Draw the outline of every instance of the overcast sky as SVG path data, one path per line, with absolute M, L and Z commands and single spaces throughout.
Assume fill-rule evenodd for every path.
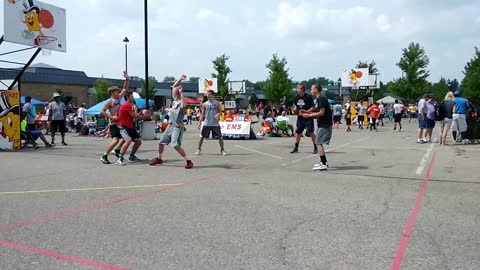
M 346 0 L 342 1 L 326 0 L 311 1 L 235 0 L 149 0 L 149 47 L 150 74 L 160 79 L 167 75 L 208 76 L 213 72 L 211 60 L 223 53 L 230 55 L 231 80 L 264 80 L 268 75 L 265 65 L 274 53 L 286 57 L 292 79 L 299 80 L 322 76 L 336 80 L 344 68 L 350 68 L 360 60 L 376 60 L 384 82 L 402 75 L 396 64 L 401 56 L 401 50 L 414 40 L 424 46 L 430 59 L 431 80 L 436 81 L 442 77 L 463 79 L 462 73 L 465 63 L 473 56 L 474 46 L 480 46 L 480 0 L 392 0 L 388 1 L 364 0 Z M 129 74 L 144 77 L 144 67 L 143 0 L 93 0 L 71 1 L 48 0 L 44 2 L 67 8 L 67 53 L 54 52 L 48 57 L 40 55 L 36 60 L 65 69 L 82 70 L 90 76 L 101 76 L 119 78 L 124 67 L 124 45 L 122 41 L 126 35 L 129 39 Z M 3 43 L 0 52 L 21 47 Z M 16 55 L 13 59 L 26 62 L 26 55 Z M 0 20 L 1 30 L 4 20 Z M 0 11 L 3 15 L 3 4 Z

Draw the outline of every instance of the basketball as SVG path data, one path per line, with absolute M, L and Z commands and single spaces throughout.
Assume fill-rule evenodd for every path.
M 50 11 L 44 9 L 40 11 L 38 17 L 40 24 L 45 28 L 50 28 L 53 26 L 54 22 L 54 18 Z

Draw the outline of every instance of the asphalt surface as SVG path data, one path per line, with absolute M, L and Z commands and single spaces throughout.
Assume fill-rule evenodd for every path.
M 109 140 L 91 137 L 67 136 L 68 146 L 58 146 L 53 149 L 27 149 L 16 153 L 0 152 L 0 269 L 289 269 L 329 269 L 333 270 L 366 269 L 464 269 L 472 270 L 480 268 L 480 188 L 480 145 L 453 145 L 415 144 L 415 124 L 406 124 L 404 132 L 393 132 L 390 124 L 376 132 L 354 129 L 352 133 L 345 133 L 345 127 L 334 131 L 332 143 L 327 148 L 328 172 L 312 172 L 311 167 L 320 159 L 312 154 L 312 144 L 309 138 L 302 138 L 299 154 L 289 154 L 294 142 L 292 138 L 267 138 L 260 140 L 226 140 L 227 157 L 220 156 L 217 141 L 205 141 L 202 155 L 194 157 L 198 136 L 195 126 L 188 126 L 182 143 L 196 166 L 190 170 L 183 169 L 184 161 L 170 148 L 166 148 L 163 165 L 153 167 L 147 166 L 147 160 L 156 156 L 157 141 L 145 141 L 137 156 L 145 160 L 122 167 L 100 164 L 100 156 Z M 401 262 L 400 268 L 392 267 L 394 261 Z

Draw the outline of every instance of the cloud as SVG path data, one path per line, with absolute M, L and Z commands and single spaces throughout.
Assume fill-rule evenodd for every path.
M 204 20 L 214 17 L 216 17 L 219 15 L 217 14 L 211 10 L 206 8 L 200 8 L 198 11 L 197 15 L 197 19 Z
M 303 52 L 304 54 L 309 55 L 317 53 L 322 52 L 328 51 L 334 48 L 333 44 L 330 43 L 330 42 L 318 40 L 314 40 L 316 41 L 309 41 L 305 44 Z
M 476 18 L 475 21 L 476 24 L 480 24 L 480 16 Z
M 301 30 L 305 28 L 308 24 L 308 18 L 307 9 L 303 6 L 294 7 L 287 3 L 280 3 L 278 7 L 278 15 L 275 22 L 275 28 L 274 30 L 277 36 L 282 37 L 286 37 L 290 31 L 297 30 Z
M 386 15 L 382 14 L 376 18 L 376 26 L 378 30 L 382 32 L 386 32 L 390 30 L 392 27 L 393 26 L 389 23 L 389 19 Z

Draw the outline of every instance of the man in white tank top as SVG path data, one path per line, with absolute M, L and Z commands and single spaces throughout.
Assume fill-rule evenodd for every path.
M 117 149 L 115 151 L 115 156 L 119 155 L 120 149 L 124 142 L 120 133 L 120 131 L 116 124 L 117 119 L 122 97 L 123 97 L 128 89 L 129 85 L 129 77 L 127 72 L 123 72 L 123 76 L 125 79 L 124 85 L 122 91 L 119 87 L 115 86 L 108 88 L 108 91 L 110 95 L 110 99 L 105 104 L 101 111 L 102 116 L 109 120 L 110 134 L 112 138 L 112 142 L 108 146 L 102 156 L 101 161 L 104 164 L 110 164 L 110 161 L 108 159 L 108 154 L 118 145 Z M 108 109 L 109 113 L 106 113 Z

